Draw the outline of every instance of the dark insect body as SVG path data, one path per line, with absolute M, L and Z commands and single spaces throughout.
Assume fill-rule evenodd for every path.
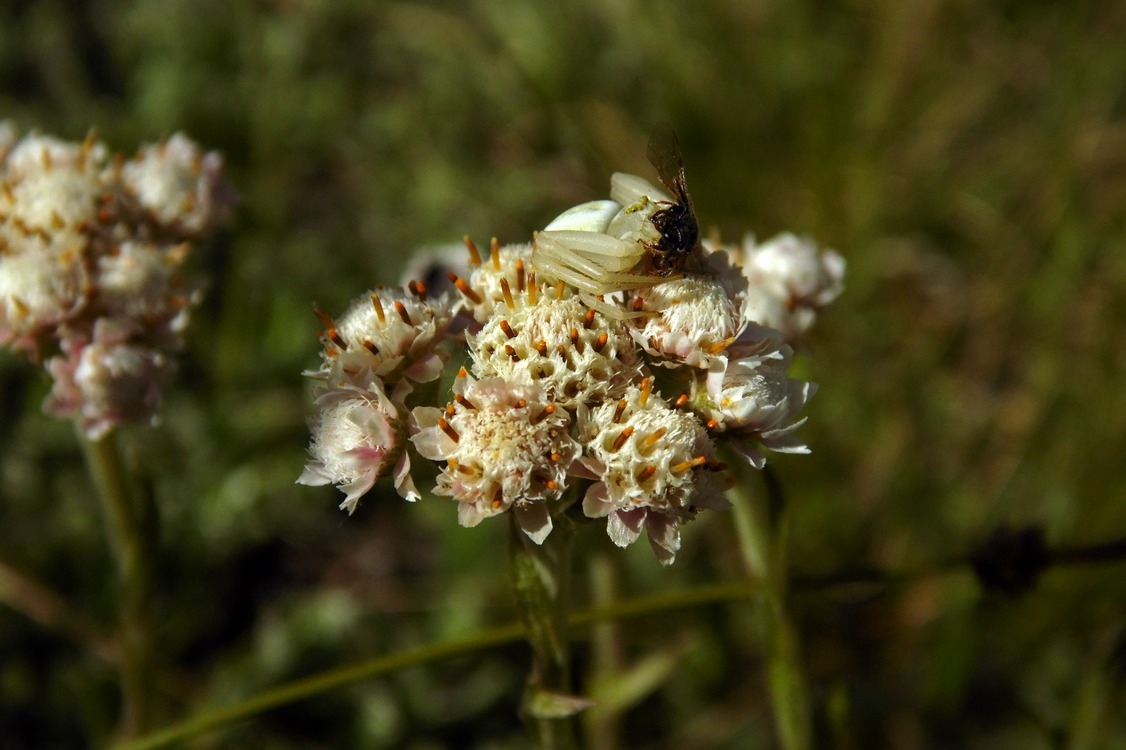
M 660 234 L 659 240 L 645 245 L 651 254 L 650 262 L 657 275 L 667 277 L 681 272 L 699 240 L 699 230 L 691 199 L 686 186 L 683 158 L 675 132 L 667 122 L 659 122 L 655 128 L 648 142 L 647 157 L 657 171 L 662 183 L 673 197 L 674 201 L 659 201 L 664 207 L 655 212 L 650 220 Z

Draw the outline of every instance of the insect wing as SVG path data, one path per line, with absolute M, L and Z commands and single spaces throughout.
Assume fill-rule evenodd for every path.
M 648 143 L 647 157 L 659 175 L 661 181 L 677 201 L 691 210 L 692 204 L 686 186 L 683 156 L 674 130 L 667 122 L 661 121 L 655 126 Z

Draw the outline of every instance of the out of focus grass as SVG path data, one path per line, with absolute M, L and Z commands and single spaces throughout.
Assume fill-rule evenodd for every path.
M 814 455 L 776 460 L 794 507 L 794 573 L 818 574 L 861 565 L 922 572 L 965 553 L 1000 524 L 1042 525 L 1052 545 L 1078 545 L 1126 535 L 1126 388 L 1126 6 L 1120 3 L 903 0 L 522 3 L 512 0 L 460 3 L 39 0 L 0 7 L 0 116 L 77 140 L 91 127 L 119 149 L 178 130 L 225 154 L 243 199 L 234 228 L 196 259 L 211 288 L 160 429 L 125 436 L 163 511 L 160 640 L 171 668 L 157 688 L 167 697 L 167 715 L 235 699 L 301 674 L 511 619 L 501 523 L 461 530 L 447 500 L 408 506 L 383 487 L 350 519 L 338 511 L 335 491 L 293 486 L 303 464 L 309 396 L 299 372 L 317 361 L 312 301 L 333 312 L 375 283 L 394 283 L 412 249 L 462 237 L 522 241 L 564 207 L 605 195 L 611 170 L 647 171 L 643 144 L 654 121 L 669 120 L 679 132 L 700 220 L 730 238 L 795 230 L 845 254 L 850 288 L 818 326 L 798 367 L 821 386 L 804 429 Z M 1120 564 L 1052 570 L 1022 598 L 982 591 L 969 573 L 924 577 L 904 585 L 821 589 L 794 595 L 825 747 L 1097 748 L 1126 745 L 1126 569 Z M 113 621 L 113 574 L 91 490 L 70 430 L 38 413 L 46 383 L 7 353 L 0 361 L 0 559 L 63 595 L 73 608 L 108 631 Z M 358 686 L 238 726 L 199 747 L 517 747 L 524 741 L 514 715 L 526 656 L 515 648 Z M 624 719 L 628 748 L 773 746 L 749 608 L 724 605 L 628 625 L 630 659 L 676 653 L 680 666 Z M 113 672 L 64 635 L 0 608 L 0 747 L 73 747 L 111 732 L 116 712 Z M 695 522 L 676 566 L 664 571 L 641 545 L 624 553 L 624 590 L 638 594 L 740 575 L 730 525 L 715 515 Z

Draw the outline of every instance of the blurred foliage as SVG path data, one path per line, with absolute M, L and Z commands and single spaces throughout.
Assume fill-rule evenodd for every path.
M 470 236 L 520 242 L 565 207 L 605 195 L 611 170 L 648 172 L 643 145 L 655 120 L 677 127 L 700 220 L 730 238 L 791 230 L 838 249 L 849 259 L 849 290 L 817 327 L 798 367 L 821 387 L 803 431 L 815 453 L 775 461 L 794 507 L 791 545 L 797 575 L 865 566 L 924 571 L 966 553 L 1001 523 L 1042 526 L 1051 545 L 1089 544 L 1126 533 L 1126 478 L 1119 453 L 1126 440 L 1126 44 L 1126 4 L 904 0 L 634 2 L 227 0 L 18 0 L 0 5 L 0 117 L 76 140 L 90 128 L 122 150 L 178 130 L 224 153 L 243 199 L 234 228 L 195 258 L 210 287 L 161 426 L 123 436 L 163 515 L 159 638 L 169 668 L 158 685 L 167 721 L 199 706 L 227 703 L 289 678 L 512 619 L 500 522 L 462 531 L 447 500 L 409 506 L 381 485 L 351 519 L 336 510 L 336 491 L 294 486 L 304 460 L 308 390 L 299 373 L 317 361 L 312 300 L 332 312 L 375 283 L 395 283 L 412 249 Z M 838 586 L 795 593 L 822 745 L 843 748 L 1094 748 L 1126 745 L 1126 581 L 1121 563 L 1051 570 L 1020 599 L 982 591 L 967 569 L 892 586 Z M 96 504 L 70 429 L 41 415 L 43 377 L 7 353 L 0 355 L 0 560 L 59 594 L 101 634 L 113 630 L 115 589 Z M 527 654 L 515 647 L 374 681 L 262 716 L 195 743 L 193 747 L 521 747 L 516 710 Z M 772 747 L 752 608 L 737 604 L 684 611 L 622 627 L 631 663 L 676 658 L 651 691 L 640 690 L 621 726 L 629 747 Z M 0 747 L 75 747 L 107 737 L 117 717 L 114 671 L 69 636 L 5 607 L 0 610 Z M 676 566 L 662 570 L 642 543 L 620 555 L 620 592 L 639 594 L 741 575 L 729 522 L 713 514 L 690 526 Z M 606 543 L 588 534 L 589 555 Z

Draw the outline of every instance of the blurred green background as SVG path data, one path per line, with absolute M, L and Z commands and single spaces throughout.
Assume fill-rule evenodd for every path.
M 0 119 L 77 140 L 91 127 L 122 151 L 179 130 L 223 154 L 243 200 L 231 229 L 195 254 L 195 269 L 210 287 L 159 428 L 122 436 L 162 511 L 159 617 L 166 721 L 200 705 L 221 705 L 296 676 L 511 620 L 502 522 L 461 530 L 449 500 L 407 505 L 382 483 L 351 519 L 336 509 L 337 491 L 293 485 L 304 464 L 310 397 L 300 372 L 318 361 L 313 301 L 332 313 L 376 283 L 394 283 L 414 248 L 460 239 L 523 241 L 565 207 L 606 195 L 612 170 L 650 173 L 643 150 L 654 121 L 669 120 L 679 134 L 700 222 L 732 240 L 790 230 L 837 249 L 849 260 L 847 293 L 821 318 L 799 360 L 798 374 L 821 384 L 803 429 L 814 454 L 774 461 L 793 506 L 792 552 L 795 577 L 866 567 L 914 573 L 902 584 L 796 588 L 793 599 L 824 748 L 1106 748 L 1126 746 L 1126 568 L 1120 563 L 1052 568 L 1022 597 L 984 591 L 967 568 L 928 575 L 970 551 L 1001 524 L 1041 526 L 1052 546 L 1088 545 L 1126 535 L 1126 388 L 1126 3 L 950 0 L 635 2 L 476 2 L 18 0 L 0 5 Z M 6 351 L 0 357 L 0 562 L 57 593 L 73 612 L 62 627 L 43 627 L 21 606 L 0 606 L 0 747 L 77 747 L 106 738 L 117 720 L 115 674 L 89 647 L 113 627 L 116 577 L 73 430 L 40 414 L 46 378 Z M 215 733 L 192 747 L 523 747 L 516 709 L 527 657 L 515 646 L 356 685 Z M 752 608 L 736 602 L 624 622 L 628 659 L 667 665 L 622 720 L 626 748 L 775 747 Z M 690 525 L 676 566 L 662 570 L 643 543 L 620 554 L 622 594 L 639 595 L 741 576 L 729 519 L 711 514 Z

